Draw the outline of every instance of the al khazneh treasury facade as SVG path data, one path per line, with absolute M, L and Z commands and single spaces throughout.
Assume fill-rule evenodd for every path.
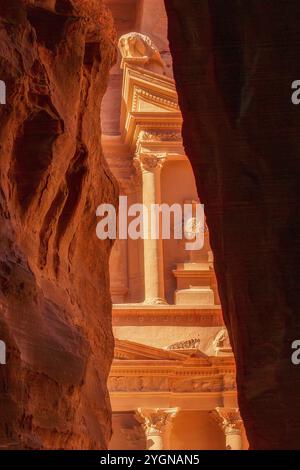
M 206 230 L 204 248 L 199 251 L 185 251 L 185 240 L 117 240 L 113 249 L 110 268 L 115 344 L 115 356 L 110 375 L 109 386 L 113 415 L 113 434 L 110 449 L 247 449 L 247 441 L 237 405 L 234 360 L 226 329 L 223 323 L 208 235 Z M 119 184 L 120 194 L 128 196 L 128 204 L 143 203 L 148 207 L 152 204 L 197 203 L 198 197 L 192 169 L 183 148 L 181 136 L 182 119 L 173 78 L 171 57 L 168 49 L 166 18 L 162 0 L 146 0 L 137 6 L 136 2 L 108 2 L 116 18 L 124 13 L 124 21 L 117 22 L 119 39 L 120 60 L 112 70 L 109 86 L 103 107 L 103 146 L 107 161 Z M 124 12 L 124 4 L 128 5 L 128 11 Z

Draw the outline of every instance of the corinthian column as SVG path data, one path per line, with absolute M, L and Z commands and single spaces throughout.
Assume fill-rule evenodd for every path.
M 219 408 L 219 407 L 215 409 L 214 416 L 217 420 L 219 424 L 225 435 L 226 441 L 226 450 L 242 450 L 242 438 L 241 434 L 242 428 L 242 420 L 238 408 Z
M 163 164 L 166 159 L 165 155 L 157 154 L 140 154 L 135 159 L 136 166 L 140 169 L 142 177 L 142 187 L 143 203 L 147 210 L 149 222 L 144 235 L 144 275 L 145 297 L 145 303 L 150 304 L 162 304 L 166 303 L 165 299 L 164 286 L 163 257 L 163 247 L 162 240 L 159 229 L 160 221 L 159 217 L 154 217 L 151 211 L 152 205 L 161 203 L 161 171 Z M 153 237 L 154 232 L 158 234 L 157 238 Z
M 173 419 L 176 415 L 180 408 L 159 409 L 161 408 L 149 409 L 139 408 L 136 413 L 137 420 L 141 423 L 144 430 L 146 436 L 147 446 L 147 450 L 169 450 L 170 446 L 170 434 L 172 427 L 172 423 Z

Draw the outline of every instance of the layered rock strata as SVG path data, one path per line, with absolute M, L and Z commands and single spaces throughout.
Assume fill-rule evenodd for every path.
M 106 384 L 113 353 L 108 260 L 112 243 L 97 240 L 95 208 L 102 202 L 115 203 L 117 198 L 116 184 L 103 158 L 101 144 L 100 107 L 107 83 L 108 73 L 116 55 L 115 36 L 111 16 L 101 0 L 0 0 L 0 79 L 7 83 L 6 105 L 0 106 L 0 325 L 0 339 L 6 343 L 7 363 L 0 366 L 0 444 L 2 448 L 65 449 L 105 449 L 110 436 L 110 408 Z

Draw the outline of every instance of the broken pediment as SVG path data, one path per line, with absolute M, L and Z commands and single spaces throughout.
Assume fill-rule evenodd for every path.
M 170 131 L 180 131 L 182 122 L 181 114 L 178 103 L 178 99 L 174 81 L 166 76 L 157 74 L 144 69 L 145 68 L 125 65 L 124 71 L 122 95 L 121 120 L 120 125 L 124 142 L 134 149 L 140 131 L 153 127 L 164 128 L 164 127 Z

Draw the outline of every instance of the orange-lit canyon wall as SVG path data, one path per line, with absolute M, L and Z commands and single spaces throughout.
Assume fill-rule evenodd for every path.
M 299 109 L 291 103 L 291 83 L 300 78 L 299 1 L 292 0 L 287 3 L 282 1 L 254 0 L 241 2 L 236 0 L 165 0 L 169 21 L 169 35 L 175 78 L 184 120 L 183 135 L 185 147 L 194 169 L 200 197 L 205 206 L 223 310 L 236 358 L 240 410 L 246 427 L 251 448 L 260 449 L 300 449 L 300 370 L 291 363 L 291 343 L 300 337 L 300 239 L 299 235 L 300 127 Z
M 7 364 L 0 367 L 0 443 L 1 447 L 85 449 L 105 448 L 110 437 L 110 408 L 106 384 L 113 353 L 113 339 L 111 329 L 111 305 L 109 291 L 108 259 L 111 247 L 109 242 L 100 242 L 96 237 L 95 209 L 102 202 L 115 202 L 117 197 L 116 184 L 105 164 L 101 149 L 100 110 L 110 68 L 116 59 L 115 35 L 111 16 L 101 0 L 46 0 L 40 1 L 0 0 L 0 78 L 7 83 L 7 104 L 0 107 L 0 339 L 5 341 L 7 348 Z

